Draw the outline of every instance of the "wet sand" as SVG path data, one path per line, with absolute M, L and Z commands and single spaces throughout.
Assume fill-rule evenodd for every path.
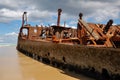
M 57 68 L 55 68 L 51 66 L 47 65 L 37 61 L 26 56 L 16 50 L 15 46 L 12 46 L 8 47 L 0 47 L 0 80 L 93 80 L 95 79 L 91 79 L 86 77 L 85 76 L 76 74 L 72 72 L 66 71 L 65 72 Z

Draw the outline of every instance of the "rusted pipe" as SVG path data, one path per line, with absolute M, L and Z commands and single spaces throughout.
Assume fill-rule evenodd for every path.
M 82 19 L 83 14 L 81 13 L 79 13 L 79 19 L 83 20 Z
M 23 28 L 25 21 L 27 25 L 27 12 L 24 12 L 22 18 L 22 26 Z
M 113 21 L 111 18 L 107 23 L 108 24 L 104 27 L 103 32 L 105 35 L 107 33 L 110 27 L 111 25 L 112 27 Z
M 57 22 L 57 26 L 60 26 L 60 17 L 62 10 L 63 9 L 58 9 L 58 17 Z

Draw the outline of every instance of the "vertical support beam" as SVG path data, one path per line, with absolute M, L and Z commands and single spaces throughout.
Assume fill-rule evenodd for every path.
M 22 28 L 24 25 L 26 21 L 26 25 L 27 23 L 27 12 L 24 12 L 22 18 Z
M 77 36 L 80 40 L 81 36 L 81 33 L 82 27 L 78 22 L 77 27 Z M 82 20 L 82 18 L 83 14 L 81 12 L 79 15 L 79 19 Z
M 82 27 L 79 23 L 78 21 L 77 28 L 77 37 L 80 39 L 82 36 Z M 79 15 L 79 19 L 82 20 L 82 18 L 83 14 L 81 12 Z
M 57 22 L 57 26 L 60 26 L 60 17 L 62 10 L 63 9 L 58 9 L 58 17 Z

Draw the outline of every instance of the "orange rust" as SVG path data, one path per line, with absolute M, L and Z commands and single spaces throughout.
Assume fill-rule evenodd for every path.
M 81 13 L 80 12 L 78 22 L 77 29 L 74 29 L 70 27 L 68 28 L 64 26 L 60 26 L 60 17 L 62 10 L 63 9 L 58 9 L 58 16 L 57 25 L 55 26 L 50 26 L 48 27 L 40 25 L 42 26 L 29 26 L 31 25 L 27 24 L 27 12 L 24 12 L 22 19 L 22 26 L 20 30 L 19 37 L 19 38 L 31 40 L 35 40 L 39 41 L 40 40 L 44 40 L 53 42 L 58 43 L 68 43 L 68 44 L 70 43 L 75 44 L 73 43 L 89 46 L 102 47 L 100 46 L 107 47 L 120 47 L 120 45 L 117 44 L 120 44 L 120 30 L 119 25 L 112 25 L 113 21 L 111 20 L 110 19 L 106 25 L 105 24 L 101 24 L 87 23 L 84 21 L 82 19 L 83 14 Z M 27 31 L 26 34 L 22 31 L 25 29 Z M 25 23 L 26 21 L 26 24 L 23 23 Z M 73 39 L 74 38 L 76 39 Z

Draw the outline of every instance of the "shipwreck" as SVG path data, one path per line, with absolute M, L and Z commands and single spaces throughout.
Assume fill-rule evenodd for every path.
M 48 27 L 42 25 L 40 26 L 31 26 L 31 25 L 27 23 L 27 12 L 24 12 L 22 18 L 22 25 L 20 29 L 19 35 L 18 37 L 17 50 L 39 61 L 49 64 L 53 66 L 60 67 L 64 69 L 69 69 L 70 71 L 74 71 L 77 73 L 81 73 L 86 75 L 97 79 L 98 80 L 120 80 L 120 25 L 111 25 L 113 24 L 113 20 L 112 19 L 107 22 L 107 24 L 101 24 L 89 23 L 85 22 L 82 18 L 83 14 L 81 13 L 80 12 L 79 17 L 77 25 L 77 29 L 60 25 L 60 18 L 62 10 L 63 9 L 58 9 L 58 14 L 57 25 L 48 26 Z M 24 30 L 28 31 L 26 32 L 28 33 L 24 33 Z

